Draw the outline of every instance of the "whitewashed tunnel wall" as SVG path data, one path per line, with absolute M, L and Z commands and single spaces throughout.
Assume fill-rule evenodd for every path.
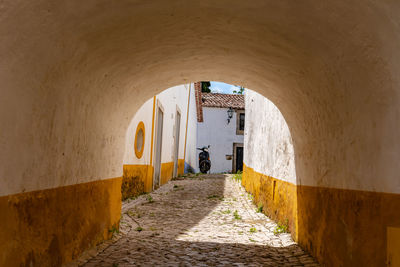
M 249 167 L 260 173 L 295 184 L 296 184 L 296 174 L 295 165 L 293 144 L 289 128 L 283 116 L 277 107 L 271 101 L 254 91 L 250 90 L 246 90 L 245 98 L 246 114 L 246 120 L 244 138 L 245 149 L 244 152 L 244 163 Z
M 400 124 L 400 3 L 396 0 L 378 1 L 356 0 L 341 1 L 243 0 L 200 1 L 188 0 L 139 0 L 35 1 L 3 0 L 0 9 L 0 126 L 0 193 L 3 197 L 0 252 L 5 253 L 13 248 L 4 240 L 16 238 L 7 233 L 23 233 L 17 226 L 28 231 L 31 227 L 22 223 L 28 218 L 42 218 L 44 208 L 37 197 L 25 198 L 28 192 L 44 193 L 76 188 L 70 199 L 87 198 L 79 203 L 63 200 L 65 205 L 71 204 L 70 213 L 57 210 L 47 210 L 53 219 L 36 224 L 44 229 L 19 236 L 33 244 L 43 244 L 34 250 L 34 255 L 43 255 L 53 236 L 65 241 L 56 226 L 70 215 L 85 211 L 73 218 L 78 222 L 88 222 L 88 230 L 119 221 L 116 213 L 109 221 L 106 212 L 119 208 L 107 196 L 112 196 L 117 204 L 118 191 L 104 193 L 111 178 L 121 177 L 127 129 L 132 118 L 143 103 L 166 88 L 195 81 L 208 80 L 220 81 L 252 88 L 276 103 L 290 127 L 296 156 L 296 179 L 301 181 L 298 206 L 300 243 L 321 261 L 352 266 L 383 265 L 386 257 L 387 227 L 400 227 L 398 212 L 400 204 L 400 144 L 399 140 Z M 97 189 L 103 199 L 90 198 L 84 189 L 88 182 Z M 28 259 L 30 254 L 21 247 L 14 248 L 16 258 Z M 68 245 L 72 250 L 63 252 L 62 262 L 67 260 L 78 245 Z M 49 203 L 59 202 L 59 193 L 49 194 Z M 68 240 L 83 240 L 71 229 Z M 32 204 L 25 199 L 37 202 L 38 209 L 24 209 Z M 10 204 L 14 196 L 20 200 L 20 208 Z M 94 206 L 97 213 L 88 213 L 94 201 L 104 201 Z M 33 216 L 18 217 L 22 209 Z

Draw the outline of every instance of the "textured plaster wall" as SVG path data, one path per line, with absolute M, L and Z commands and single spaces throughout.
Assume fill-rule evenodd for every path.
M 132 117 L 144 102 L 164 88 L 197 80 L 215 80 L 257 89 L 260 94 L 266 96 L 278 106 L 290 127 L 295 150 L 297 179 L 300 184 L 396 193 L 400 193 L 399 168 L 400 144 L 397 140 L 400 129 L 399 117 L 400 55 L 398 48 L 400 41 L 400 9 L 398 1 L 303 1 L 210 1 L 163 0 L 146 1 L 138 0 L 106 1 L 100 0 L 57 2 L 42 0 L 28 2 L 6 0 L 1 3 L 0 24 L 0 79 L 1 83 L 0 114 L 0 195 L 4 195 L 121 176 L 126 132 Z
M 259 173 L 295 184 L 296 184 L 296 174 L 294 158 L 294 151 L 290 132 L 285 120 L 278 108 L 270 101 L 266 98 L 252 90 L 246 90 L 245 98 L 246 112 L 246 120 L 244 138 L 245 145 L 244 158 L 244 163 L 255 171 Z
M 189 84 L 177 86 L 165 90 L 156 96 L 156 108 L 157 106 L 157 101 L 161 104 L 164 109 L 163 140 L 162 143 L 162 163 L 173 162 L 174 158 L 175 132 L 176 122 L 176 110 L 178 109 L 181 113 L 179 148 L 178 158 L 183 159 L 185 146 L 185 137 L 188 99 L 189 91 Z M 125 137 L 126 141 L 124 159 L 124 164 L 150 164 L 151 144 L 152 121 L 153 111 L 153 97 L 143 104 L 132 119 L 126 133 Z M 134 147 L 136 130 L 137 126 L 140 121 L 143 121 L 145 125 L 145 140 L 143 156 L 140 159 L 136 157 Z M 157 131 L 155 127 L 153 131 Z M 192 129 L 190 133 L 194 133 Z M 153 155 L 153 161 L 155 156 Z
M 203 122 L 199 122 L 197 128 L 197 147 L 201 148 L 201 147 L 210 145 L 209 153 L 210 152 L 211 167 L 210 172 L 213 173 L 232 172 L 233 148 L 233 143 L 243 143 L 244 137 L 236 134 L 236 112 L 233 112 L 233 116 L 228 125 L 227 121 L 228 117 L 227 112 L 228 108 L 223 108 L 203 107 Z M 225 155 L 232 155 L 232 160 L 227 160 Z M 197 155 L 202 151 L 197 150 Z M 199 171 L 199 166 L 197 166 L 197 171 Z
M 398 140 L 400 129 L 400 2 L 396 0 L 378 1 L 356 0 L 341 1 L 241 0 L 169 0 L 130 0 L 110 1 L 102 0 L 38 1 L 5 0 L 0 3 L 0 196 L 111 178 L 122 176 L 126 132 L 133 116 L 143 103 L 166 88 L 195 81 L 211 80 L 243 85 L 267 97 L 280 109 L 290 129 L 294 147 L 298 190 L 299 242 L 320 259 L 342 266 L 384 265 L 387 226 L 400 227 L 398 218 L 400 185 L 400 144 Z M 363 197 L 363 192 L 353 190 L 372 191 L 370 201 Z M 391 193 L 386 203 L 378 192 Z M 339 244 L 347 244 L 346 250 L 337 250 Z M 376 203 L 376 209 L 371 209 L 370 203 Z
M 125 147 L 124 160 L 124 164 L 135 164 L 148 165 L 150 164 L 151 144 L 152 125 L 153 107 L 153 98 L 149 98 L 140 108 L 132 119 L 128 128 L 126 132 L 125 139 L 126 144 Z M 140 121 L 144 122 L 145 129 L 145 133 L 144 148 L 142 156 L 140 159 L 136 157 L 135 152 L 135 136 L 137 127 Z M 171 121 L 168 122 L 171 123 Z
M 197 117 L 196 106 L 195 91 L 194 84 L 192 84 L 190 94 L 190 98 L 188 118 L 186 149 L 185 161 L 186 167 L 187 168 L 190 166 L 193 170 L 195 169 L 198 163 L 197 150 L 196 151 L 197 133 Z
M 177 108 L 178 108 L 181 114 L 181 119 L 179 133 L 180 131 L 179 145 L 179 149 L 178 158 L 183 159 L 184 155 L 184 149 L 186 120 L 187 104 L 189 89 L 189 84 L 183 85 L 174 87 L 159 94 L 157 99 L 161 104 L 164 109 L 163 137 L 162 144 L 162 155 L 161 162 L 164 163 L 173 162 L 174 158 L 175 138 L 175 133 L 176 125 L 175 121 Z

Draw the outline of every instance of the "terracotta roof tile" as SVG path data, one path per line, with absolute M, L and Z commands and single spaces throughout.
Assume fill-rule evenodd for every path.
M 235 109 L 245 109 L 244 96 L 245 95 L 234 94 L 230 94 L 210 93 L 202 93 L 202 106 L 205 107 L 214 107 L 227 108 L 231 107 Z

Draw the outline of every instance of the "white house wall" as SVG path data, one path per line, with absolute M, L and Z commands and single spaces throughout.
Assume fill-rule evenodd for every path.
M 126 146 L 124 156 L 124 164 L 150 164 L 150 158 L 151 136 L 152 123 L 153 103 L 153 97 L 145 102 L 137 112 L 131 121 L 126 133 Z M 145 128 L 145 138 L 143 155 L 140 159 L 136 157 L 134 148 L 135 140 L 136 129 L 140 121 L 143 121 Z
M 161 104 L 164 114 L 162 152 L 161 163 L 168 163 L 174 161 L 174 147 L 176 120 L 176 113 L 178 108 L 181 114 L 180 131 L 178 159 L 184 159 L 186 123 L 189 88 L 190 85 L 193 96 L 190 98 L 194 100 L 193 85 L 188 84 L 172 87 L 162 92 L 156 96 L 156 106 L 155 111 L 157 115 L 157 106 Z M 124 164 L 136 165 L 150 164 L 151 144 L 152 121 L 153 111 L 153 97 L 145 102 L 141 108 L 137 111 L 128 128 L 126 135 L 126 147 L 124 157 Z M 140 121 L 143 121 L 145 128 L 145 139 L 143 156 L 140 159 L 136 157 L 134 147 L 136 128 Z M 188 121 L 188 137 L 191 141 L 195 137 L 196 131 L 193 127 L 193 121 Z M 193 163 L 193 151 L 195 146 L 192 141 L 186 146 L 190 156 L 189 162 Z M 195 103 L 192 101 L 189 113 L 193 119 L 193 112 L 195 112 Z M 154 136 L 157 129 L 154 126 Z M 154 139 L 153 150 L 155 141 Z M 153 161 L 154 163 L 154 154 Z
M 197 137 L 197 115 L 196 106 L 195 89 L 192 83 L 189 107 L 187 133 L 186 149 L 185 164 L 185 173 L 190 169 L 195 172 L 198 163 L 196 147 Z
M 211 173 L 232 172 L 233 148 L 233 143 L 243 143 L 243 135 L 236 135 L 236 112 L 234 112 L 229 124 L 227 122 L 228 115 L 227 114 L 227 108 L 223 108 L 203 107 L 203 122 L 198 123 L 197 134 L 197 146 L 201 147 L 210 145 L 210 147 Z M 232 155 L 232 160 L 227 160 L 225 155 Z M 197 150 L 197 155 L 200 153 Z M 198 165 L 197 170 L 198 172 Z

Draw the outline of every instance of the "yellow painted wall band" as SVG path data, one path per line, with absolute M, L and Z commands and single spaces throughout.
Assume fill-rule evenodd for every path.
M 137 165 L 124 165 L 123 168 L 122 196 L 124 199 L 137 196 L 144 192 L 151 192 L 152 188 L 152 179 L 153 167 L 149 165 Z
M 259 173 L 244 164 L 242 183 L 248 192 L 252 192 L 256 206 L 263 203 L 263 211 L 271 218 L 284 224 L 287 218 L 292 236 L 304 250 L 310 252 L 322 266 L 384 266 L 385 261 L 395 264 L 399 263 L 398 251 L 400 251 L 400 217 L 397 210 L 400 205 L 400 194 L 394 194 L 299 185 L 294 184 Z
M 256 172 L 254 169 L 243 164 L 243 169 L 242 184 L 248 192 L 252 193 L 254 197 L 254 201 L 256 205 L 263 205 L 263 211 L 272 219 L 283 223 L 287 221 L 291 234 L 295 241 L 297 240 L 298 225 L 297 212 L 297 188 L 295 184 L 271 177 L 261 173 Z
M 121 189 L 122 177 L 114 178 L 30 192 L 0 197 L 0 266 L 61 266 L 65 263 L 77 258 L 82 252 L 112 237 L 112 229 L 118 230 L 121 213 Z

